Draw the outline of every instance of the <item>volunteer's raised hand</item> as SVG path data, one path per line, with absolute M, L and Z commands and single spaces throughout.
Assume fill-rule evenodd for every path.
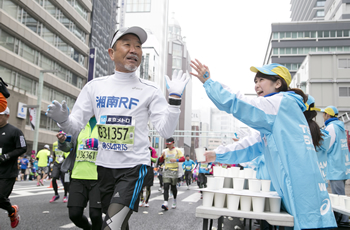
M 194 73 L 191 72 L 190 74 L 196 77 L 203 83 L 209 79 L 210 79 L 210 73 L 209 68 L 205 65 L 202 64 L 199 60 L 195 59 L 195 61 L 191 60 L 191 64 L 190 65 L 197 73 L 198 74 Z
M 172 77 L 172 81 L 166 74 L 165 76 L 166 82 L 166 86 L 169 93 L 169 96 L 176 96 L 181 98 L 182 95 L 185 88 L 187 84 L 190 79 L 187 72 L 185 73 L 184 74 L 182 70 L 174 70 Z
M 62 123 L 68 120 L 69 112 L 69 108 L 68 108 L 65 100 L 62 101 L 62 106 L 58 101 L 54 100 L 48 107 L 46 114 L 46 115 L 54 120 L 58 123 Z

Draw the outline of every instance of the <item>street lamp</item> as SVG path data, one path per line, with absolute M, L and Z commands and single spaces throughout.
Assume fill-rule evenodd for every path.
M 38 86 L 37 101 L 37 106 L 38 110 L 37 111 L 35 124 L 36 126 L 34 132 L 33 151 L 34 149 L 37 154 L 38 146 L 38 140 L 40 124 L 41 110 L 41 103 L 42 97 L 43 83 L 44 79 L 43 78 L 44 73 L 54 73 L 61 72 L 58 70 L 40 70 L 39 82 Z

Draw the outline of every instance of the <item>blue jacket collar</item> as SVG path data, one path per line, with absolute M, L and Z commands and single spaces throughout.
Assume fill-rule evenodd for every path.
M 326 126 L 331 122 L 339 119 L 335 117 L 333 118 L 329 118 L 329 119 L 325 121 L 325 124 Z

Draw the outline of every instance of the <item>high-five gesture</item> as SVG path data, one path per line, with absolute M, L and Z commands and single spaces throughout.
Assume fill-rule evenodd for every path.
M 205 83 L 210 77 L 210 73 L 209 68 L 205 65 L 202 64 L 199 60 L 195 59 L 195 61 L 191 61 L 191 62 L 190 66 L 198 73 L 196 74 L 191 72 L 190 74 L 196 77 L 203 83 Z

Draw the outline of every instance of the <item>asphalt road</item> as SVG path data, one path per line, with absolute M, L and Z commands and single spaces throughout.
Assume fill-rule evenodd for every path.
M 10 197 L 11 203 L 19 206 L 19 213 L 21 217 L 21 221 L 16 229 L 23 230 L 78 229 L 69 219 L 68 214 L 67 204 L 62 202 L 63 196 L 63 187 L 59 181 L 59 189 L 60 199 L 52 203 L 48 203 L 54 194 L 53 189 L 49 188 L 49 182 L 45 182 L 45 186 L 36 187 L 36 182 L 30 181 L 16 182 L 14 189 Z M 150 229 L 185 230 L 198 230 L 202 229 L 202 219 L 195 217 L 195 208 L 203 203 L 200 197 L 200 193 L 196 190 L 198 187 L 195 182 L 190 186 L 190 190 L 187 190 L 187 186 L 180 186 L 177 199 L 177 208 L 165 211 L 160 208 L 163 203 L 163 197 L 162 193 L 158 191 L 159 185 L 158 180 L 155 180 L 149 203 L 151 207 L 140 207 L 138 212 L 133 213 L 129 221 L 130 230 L 141 229 L 146 230 Z M 12 229 L 10 226 L 10 221 L 7 215 L 7 212 L 1 209 L 0 212 L 0 230 Z M 224 229 L 233 229 L 234 226 L 242 223 L 237 219 L 225 218 L 224 225 Z M 85 209 L 85 215 L 88 216 L 88 209 Z M 169 205 L 171 205 L 172 199 L 169 199 Z M 214 227 L 218 223 L 214 221 Z

